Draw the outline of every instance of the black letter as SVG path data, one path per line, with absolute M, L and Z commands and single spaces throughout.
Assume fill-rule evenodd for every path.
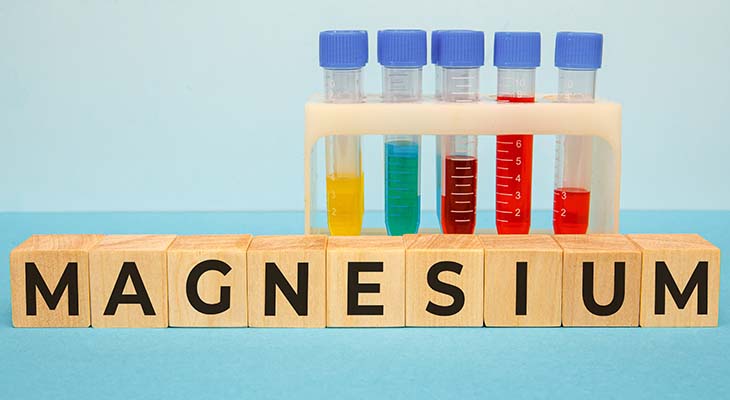
M 614 292 L 612 301 L 607 305 L 600 305 L 595 301 L 593 284 L 594 278 L 594 267 L 593 262 L 583 262 L 583 300 L 588 311 L 597 316 L 608 316 L 617 312 L 621 307 L 623 303 L 625 295 L 625 262 L 614 262 Z
M 528 262 L 516 262 L 516 296 L 515 311 L 516 315 L 527 315 L 527 272 Z
M 698 288 L 697 314 L 705 316 L 708 312 L 708 261 L 699 261 L 684 289 L 680 291 L 669 270 L 664 261 L 657 261 L 655 267 L 656 271 L 655 284 L 655 314 L 660 315 L 665 314 L 665 298 L 663 288 L 667 288 L 672 297 L 679 309 L 684 309 L 694 291 L 694 288 Z
M 300 317 L 308 315 L 308 262 L 298 262 L 298 288 L 296 292 L 283 275 L 276 264 L 272 262 L 267 262 L 265 273 L 265 316 L 271 316 L 276 315 L 276 305 L 275 288 L 278 286 L 285 297 Z
M 454 299 L 451 305 L 447 306 L 443 306 L 435 304 L 430 301 L 426 307 L 426 311 L 432 314 L 440 316 L 448 316 L 456 314 L 463 308 L 465 300 L 463 291 L 458 287 L 442 282 L 438 279 L 438 275 L 444 271 L 448 271 L 460 274 L 463 267 L 461 264 L 449 261 L 444 261 L 434 264 L 429 270 L 427 276 L 427 280 L 430 287 L 436 291 L 450 296 Z
M 26 315 L 31 316 L 37 315 L 36 286 L 50 310 L 55 310 L 58 305 L 65 290 L 68 288 L 68 312 L 69 316 L 79 316 L 78 281 L 78 263 L 69 261 L 52 294 L 43 279 L 35 263 L 31 262 L 26 262 L 25 267 L 26 311 Z
M 142 308 L 144 315 L 156 315 L 135 262 L 124 262 L 103 315 L 114 315 L 119 304 L 139 304 Z M 131 279 L 136 294 L 123 294 L 128 279 Z
M 358 305 L 358 297 L 359 293 L 379 293 L 380 285 L 377 283 L 359 283 L 359 272 L 383 272 L 383 262 L 348 262 L 347 295 L 347 315 L 384 315 L 384 305 Z
M 219 260 L 207 260 L 198 264 L 193 268 L 188 276 L 186 283 L 186 291 L 189 302 L 195 310 L 201 313 L 210 315 L 222 313 L 230 308 L 230 286 L 225 286 L 221 287 L 220 296 L 220 302 L 211 304 L 204 302 L 200 297 L 197 289 L 198 281 L 205 272 L 213 270 L 220 272 L 222 275 L 226 275 L 231 269 L 229 265 Z

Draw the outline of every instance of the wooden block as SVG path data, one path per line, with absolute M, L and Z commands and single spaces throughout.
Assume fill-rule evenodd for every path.
M 405 320 L 405 249 L 402 237 L 386 236 L 361 236 L 359 237 L 329 237 L 327 244 L 327 326 L 338 327 L 346 327 L 365 326 L 369 327 L 404 326 Z
M 415 242 L 418 237 L 422 235 L 423 234 L 406 234 L 402 236 L 404 247 L 407 248 L 409 247 Z
M 564 250 L 563 274 L 562 325 L 567 326 L 638 326 L 639 317 L 641 267 L 641 254 L 636 245 L 623 235 L 613 234 L 597 234 L 593 235 L 555 235 L 555 239 Z
M 214 236 L 178 236 L 167 251 L 169 318 L 169 325 L 175 327 L 179 326 L 186 327 L 196 326 L 217 327 L 247 327 L 246 262 L 246 252 L 251 240 L 251 235 L 216 235 Z
M 486 326 L 561 326 L 561 318 L 563 250 L 549 235 L 480 235 L 484 247 L 485 255 L 485 271 L 484 320 Z
M 689 327 L 718 326 L 720 267 L 720 250 L 698 235 L 688 234 L 637 234 L 627 236 L 642 249 L 642 285 L 640 325 L 644 327 Z
M 323 235 L 308 235 L 304 236 L 254 236 L 247 253 L 248 273 L 248 309 L 249 327 L 325 327 L 326 319 L 326 253 L 327 237 Z
M 34 235 L 10 252 L 10 275 L 11 287 L 12 319 L 14 327 L 88 327 L 90 323 L 89 286 L 89 250 L 104 236 L 100 235 Z
M 415 238 L 406 249 L 406 326 L 483 326 L 484 262 L 483 246 L 476 235 L 431 235 L 423 234 Z
M 91 321 L 93 327 L 168 327 L 167 261 L 166 251 L 175 238 L 175 235 L 111 235 L 103 238 L 89 253 L 90 284 L 91 290 Z

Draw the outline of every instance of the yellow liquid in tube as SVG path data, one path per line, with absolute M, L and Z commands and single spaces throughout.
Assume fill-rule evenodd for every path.
M 349 175 L 328 175 L 326 180 L 328 223 L 330 235 L 347 236 L 353 236 L 360 235 L 362 227 L 362 223 L 364 210 L 363 175 L 358 176 Z

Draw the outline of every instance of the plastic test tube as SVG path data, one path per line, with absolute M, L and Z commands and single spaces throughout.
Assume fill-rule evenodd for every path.
M 442 209 L 441 226 L 444 233 L 473 234 L 476 225 L 477 161 L 477 136 L 473 135 L 441 136 L 442 155 L 441 160 L 442 184 L 441 191 L 442 201 L 441 205 Z M 442 96 L 444 102 L 479 102 L 479 68 L 484 65 L 484 33 L 479 31 L 462 31 L 441 31 L 440 38 L 439 62 L 442 68 Z
M 421 137 L 416 135 L 388 135 L 384 137 L 385 205 L 385 223 L 389 235 L 399 235 L 417 233 L 420 222 L 420 149 Z M 420 102 L 422 98 L 422 68 L 426 63 L 426 32 L 422 30 L 386 30 L 378 32 L 378 61 L 382 66 L 382 95 L 384 103 L 411 102 Z
M 496 141 L 496 226 L 498 234 L 528 234 L 530 229 L 531 215 L 533 135 L 498 135 Z M 497 100 L 502 102 L 533 103 L 535 96 L 535 68 L 540 65 L 540 34 L 536 32 L 496 32 L 494 39 L 494 64 L 498 69 L 498 83 Z
M 327 136 L 326 141 L 326 170 L 327 206 L 329 233 L 333 235 L 359 235 L 361 231 L 364 207 L 363 178 L 361 158 L 361 142 L 359 136 Z M 362 69 L 368 61 L 368 40 L 366 31 L 323 31 L 319 37 L 319 50 L 320 66 L 324 68 L 325 101 L 336 103 L 358 103 L 363 101 Z
M 434 66 L 434 98 L 438 101 L 442 100 L 442 68 L 439 64 L 440 48 L 440 38 L 441 30 L 436 30 L 431 32 L 431 62 Z M 440 226 L 441 218 L 441 142 L 440 137 L 436 136 L 435 157 L 435 163 L 436 169 L 435 174 L 436 186 L 436 213 Z
M 589 136 L 558 136 L 556 144 L 556 162 L 553 213 L 553 228 L 555 234 L 586 234 L 589 225 L 593 138 Z M 596 72 L 602 62 L 603 35 L 595 33 L 559 32 L 556 37 L 555 64 L 559 69 L 558 102 L 593 102 L 595 98 L 595 88 Z

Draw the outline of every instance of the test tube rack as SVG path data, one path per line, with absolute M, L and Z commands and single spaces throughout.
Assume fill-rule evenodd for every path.
M 383 103 L 378 95 L 367 95 L 365 102 L 352 104 L 326 103 L 321 95 L 313 95 L 305 105 L 304 166 L 304 207 L 305 215 L 304 230 L 305 234 L 328 233 L 327 226 L 313 226 L 314 213 L 327 210 L 316 203 L 316 152 L 316 144 L 322 138 L 328 136 L 361 135 L 471 135 L 488 136 L 530 133 L 534 135 L 585 135 L 600 139 L 594 141 L 592 157 L 593 161 L 589 233 L 618 233 L 619 223 L 621 157 L 621 104 L 600 99 L 592 103 L 561 103 L 554 101 L 555 95 L 538 95 L 536 103 L 497 103 L 494 96 L 483 95 L 481 101 L 472 103 L 449 103 L 437 101 L 430 96 L 418 103 Z M 385 234 L 385 229 L 364 227 L 362 234 Z M 495 231 L 478 229 L 476 233 L 487 233 Z

